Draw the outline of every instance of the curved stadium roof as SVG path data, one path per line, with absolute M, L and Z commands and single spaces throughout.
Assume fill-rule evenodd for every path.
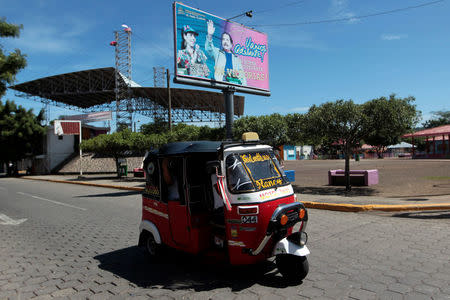
M 115 69 L 111 67 L 107 67 L 62 74 L 41 78 L 12 86 L 10 88 L 31 96 L 39 97 L 42 102 L 52 101 L 56 105 L 63 105 L 84 110 L 89 110 L 96 111 L 99 107 L 109 104 L 115 103 Z M 171 105 L 173 110 L 204 111 L 216 113 L 225 113 L 224 108 L 224 97 L 222 93 L 212 92 L 203 90 L 171 88 Z M 156 106 L 160 109 L 167 109 L 168 105 L 168 92 L 167 88 L 150 87 L 142 87 L 134 82 L 130 82 L 130 93 L 129 98 L 137 100 L 135 110 L 138 112 L 148 112 L 154 110 Z M 234 115 L 239 116 L 243 115 L 244 109 L 244 96 L 234 95 Z M 123 75 L 121 80 L 127 80 Z

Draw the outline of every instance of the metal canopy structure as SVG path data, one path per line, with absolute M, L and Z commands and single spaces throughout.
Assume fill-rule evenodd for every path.
M 50 104 L 80 111 L 89 112 L 116 110 L 116 80 L 114 67 L 103 68 L 86 70 L 47 77 L 15 85 L 10 88 L 20 92 L 22 97 L 30 97 L 45 104 Z M 225 111 L 223 94 L 219 93 L 200 90 L 171 88 L 171 113 L 173 122 L 220 122 L 224 120 Z M 120 101 L 128 101 L 127 111 L 134 112 L 153 118 L 168 120 L 169 105 L 167 88 L 142 87 L 133 81 L 128 82 L 126 76 L 121 76 L 124 85 L 130 86 L 129 95 L 124 95 Z M 244 96 L 234 96 L 234 116 L 242 116 L 244 111 Z

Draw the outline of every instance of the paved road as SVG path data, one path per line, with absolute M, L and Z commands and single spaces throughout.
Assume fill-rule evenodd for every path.
M 274 270 L 272 263 L 257 267 L 232 268 L 204 259 L 170 251 L 157 262 L 150 262 L 143 251 L 136 247 L 140 210 L 140 196 L 136 193 L 102 188 L 5 178 L 0 180 L 0 299 L 26 299 L 30 298 L 47 299 L 65 297 L 77 299 L 141 298 L 176 299 L 331 299 L 342 298 L 369 299 L 373 298 L 390 299 L 450 299 L 450 211 L 389 214 L 383 213 L 346 213 L 310 209 L 310 221 L 308 225 L 310 254 L 310 273 L 302 283 L 289 284 Z

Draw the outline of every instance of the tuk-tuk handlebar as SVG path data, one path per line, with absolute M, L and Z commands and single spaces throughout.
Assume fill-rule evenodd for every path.
M 276 231 L 280 230 L 284 228 L 288 228 L 292 226 L 301 221 L 307 222 L 308 218 L 307 211 L 302 203 L 298 202 L 288 204 L 280 205 L 274 212 L 270 220 L 267 230 L 266 235 L 272 235 Z M 286 223 L 282 225 L 280 219 L 285 215 L 288 219 Z M 300 218 L 300 211 L 304 209 L 304 214 L 303 218 Z

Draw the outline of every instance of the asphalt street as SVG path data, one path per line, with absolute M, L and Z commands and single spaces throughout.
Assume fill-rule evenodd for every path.
M 158 261 L 150 261 L 142 249 L 137 248 L 141 203 L 139 192 L 50 182 L 33 181 L 14 178 L 1 178 L 0 183 L 0 299 L 51 299 L 55 298 L 92 299 L 149 299 L 318 299 L 450 299 L 450 211 L 405 212 L 393 213 L 352 213 L 310 209 L 308 228 L 310 255 L 310 271 L 304 282 L 288 283 L 275 271 L 273 261 L 260 266 L 234 267 L 205 258 L 169 251 Z

